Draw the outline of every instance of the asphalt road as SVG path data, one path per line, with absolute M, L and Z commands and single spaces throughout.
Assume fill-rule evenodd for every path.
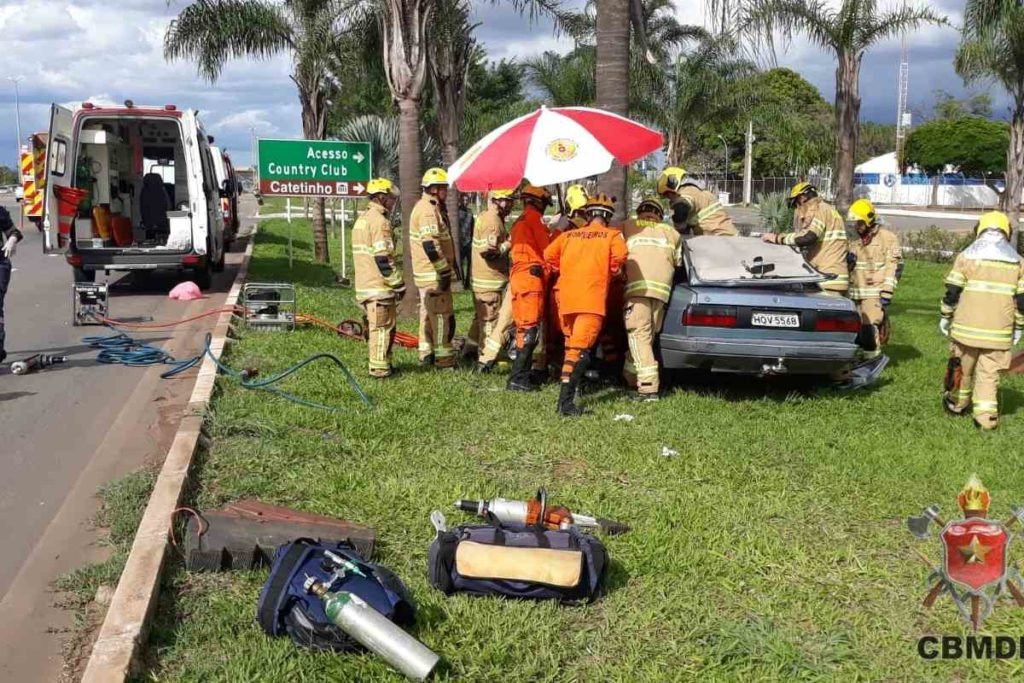
M 159 464 L 192 387 L 193 371 L 168 382 L 159 379 L 160 368 L 135 368 L 97 364 L 95 351 L 82 343 L 83 336 L 113 334 L 99 326 L 76 327 L 71 324 L 71 270 L 62 257 L 42 254 L 42 235 L 26 222 L 25 239 L 19 244 L 6 303 L 7 363 L 38 352 L 67 355 L 69 362 L 24 376 L 11 375 L 8 364 L 0 369 L 0 540 L 0 611 L 9 617 L 19 614 L 14 629 L 0 622 L 0 680 L 55 680 L 61 664 L 59 639 L 51 634 L 65 617 L 52 610 L 53 596 L 48 594 L 49 583 L 63 573 L 103 555 L 88 522 L 96 508 L 96 488 L 146 464 Z M 192 302 L 170 301 L 166 294 L 177 281 L 175 273 L 157 274 L 142 286 L 123 273 L 105 277 L 111 284 L 110 317 L 125 320 L 176 321 L 222 305 L 242 255 L 229 253 L 226 271 L 216 276 L 208 299 Z M 200 354 L 205 331 L 213 328 L 213 316 L 171 330 L 132 336 L 154 342 L 180 358 Z M 242 216 L 252 216 L 255 203 L 246 195 Z M 16 215 L 10 195 L 0 195 L 0 201 Z

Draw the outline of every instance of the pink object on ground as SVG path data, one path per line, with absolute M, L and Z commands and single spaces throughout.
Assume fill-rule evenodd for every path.
M 190 301 L 204 298 L 199 287 L 193 281 L 186 281 L 179 284 L 172 289 L 169 294 L 170 299 L 182 301 Z

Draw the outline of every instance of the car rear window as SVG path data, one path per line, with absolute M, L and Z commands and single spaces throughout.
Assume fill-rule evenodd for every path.
M 688 261 L 694 274 L 699 280 L 707 282 L 762 279 L 759 275 L 763 272 L 763 279 L 802 279 L 821 277 L 820 273 L 808 264 L 800 253 L 787 246 L 766 243 L 757 238 L 713 236 L 700 236 L 687 239 L 685 245 Z

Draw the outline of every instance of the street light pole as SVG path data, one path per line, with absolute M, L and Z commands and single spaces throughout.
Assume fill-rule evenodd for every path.
M 16 133 L 17 137 L 16 144 L 16 153 L 14 166 L 18 182 L 22 184 L 21 171 L 21 158 L 22 136 L 20 121 L 20 97 L 18 83 L 23 80 L 23 76 L 7 77 L 14 85 L 15 94 L 16 116 Z M 24 229 L 24 203 L 27 199 L 23 197 L 19 213 L 20 217 L 20 227 Z

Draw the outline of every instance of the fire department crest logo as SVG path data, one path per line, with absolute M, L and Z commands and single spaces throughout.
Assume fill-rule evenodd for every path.
M 927 581 L 934 584 L 922 603 L 925 608 L 930 608 L 942 592 L 948 593 L 966 622 L 976 631 L 991 613 L 1000 597 L 1008 593 L 1019 607 L 1024 607 L 1024 581 L 1017 569 L 1008 563 L 1008 551 L 1013 534 L 1010 530 L 1015 524 L 1024 525 L 1024 508 L 1013 506 L 1011 516 L 1005 521 L 989 519 L 988 514 L 991 498 L 989 492 L 976 476 L 972 476 L 957 497 L 957 503 L 964 517 L 946 522 L 940 515 L 938 504 L 924 508 L 921 515 L 907 518 L 908 529 L 919 539 L 929 539 L 932 523 L 939 529 L 942 561 L 937 567 L 922 554 L 918 553 L 932 569 Z
M 565 138 L 558 138 L 549 143 L 546 149 L 547 156 L 552 160 L 561 162 L 568 161 L 576 157 L 578 152 L 578 146 L 575 141 Z

